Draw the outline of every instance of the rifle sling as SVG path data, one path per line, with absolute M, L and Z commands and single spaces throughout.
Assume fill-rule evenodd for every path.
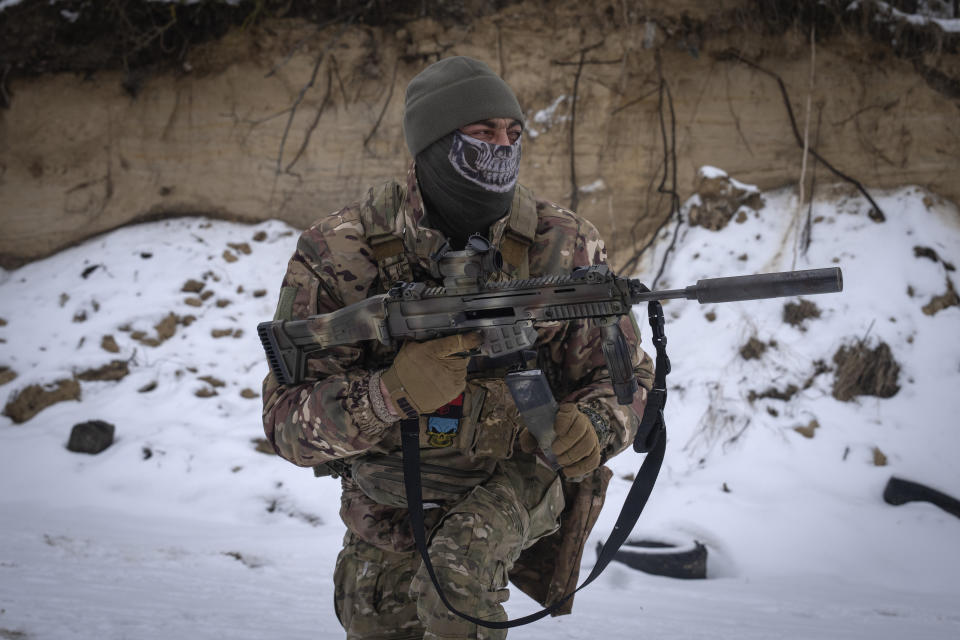
M 653 425 L 649 432 L 639 429 L 634 444 L 635 450 L 648 452 L 637 473 L 609 537 L 598 553 L 597 561 L 591 572 L 579 587 L 551 605 L 535 613 L 514 620 L 502 621 L 485 621 L 461 612 L 451 605 L 443 591 L 429 557 L 425 528 L 420 473 L 420 439 L 418 418 L 401 420 L 401 437 L 405 494 L 415 544 L 427 572 L 442 602 L 454 614 L 476 625 L 493 629 L 507 629 L 527 624 L 543 618 L 557 610 L 578 592 L 592 582 L 601 574 L 631 533 L 653 489 L 664 459 L 666 440 L 666 429 L 663 416 L 665 398 L 665 378 L 670 368 L 665 348 L 666 340 L 663 330 L 663 314 L 658 302 L 654 301 L 647 304 L 657 353 L 654 390 L 663 392 L 649 395 L 641 425 Z

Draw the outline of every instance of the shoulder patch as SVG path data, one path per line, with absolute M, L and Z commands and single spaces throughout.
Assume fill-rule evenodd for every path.
M 390 180 L 370 189 L 366 198 L 359 209 L 360 219 L 363 224 L 365 234 L 368 239 L 386 235 L 392 235 L 397 215 L 401 208 L 404 198 L 404 187 L 394 180 Z

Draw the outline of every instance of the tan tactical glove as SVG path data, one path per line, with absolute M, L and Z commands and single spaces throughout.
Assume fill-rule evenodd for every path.
M 383 374 L 381 379 L 394 405 L 408 417 L 431 412 L 451 401 L 464 391 L 469 357 L 454 354 L 470 351 L 482 343 L 482 335 L 477 332 L 429 340 L 421 343 L 407 342 L 400 349 L 392 365 Z
M 575 403 L 564 403 L 559 406 L 554 422 L 554 429 L 556 437 L 551 446 L 552 450 L 563 470 L 565 476 L 571 478 L 583 475 L 597 468 L 600 464 L 601 459 L 599 441 L 591 420 L 578 409 Z M 522 451 L 532 453 L 538 450 L 539 446 L 534 436 L 525 429 L 520 433 L 519 440 Z

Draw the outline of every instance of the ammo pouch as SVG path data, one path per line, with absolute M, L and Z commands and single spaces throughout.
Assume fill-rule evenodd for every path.
M 497 461 L 511 458 L 520 427 L 519 415 L 503 379 L 507 369 L 484 369 L 472 372 L 468 378 L 462 411 L 455 434 L 449 439 L 438 439 L 430 429 L 430 415 L 419 416 L 421 460 L 420 471 L 424 505 L 448 505 L 458 502 L 491 477 Z M 350 464 L 349 475 L 365 495 L 378 504 L 406 508 L 405 488 L 401 454 L 397 451 L 391 454 L 368 453 L 344 461 Z M 388 450 L 399 449 L 399 424 L 392 429 L 393 434 L 380 444 Z M 441 455 L 431 458 L 431 451 Z
M 365 455 L 353 461 L 351 472 L 353 480 L 368 497 L 380 504 L 405 508 L 406 504 L 402 458 L 398 455 Z M 483 469 L 472 470 L 454 468 L 420 462 L 420 469 L 423 498 L 425 504 L 443 505 L 457 502 L 490 477 L 490 471 Z

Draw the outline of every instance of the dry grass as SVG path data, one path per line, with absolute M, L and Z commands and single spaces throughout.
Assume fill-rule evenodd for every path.
M 833 360 L 836 365 L 836 371 L 832 394 L 839 401 L 849 401 L 860 395 L 871 395 L 883 398 L 893 397 L 899 390 L 898 381 L 900 366 L 895 360 L 888 344 L 881 342 L 871 350 L 862 340 L 850 345 L 843 346 L 833 355 Z

